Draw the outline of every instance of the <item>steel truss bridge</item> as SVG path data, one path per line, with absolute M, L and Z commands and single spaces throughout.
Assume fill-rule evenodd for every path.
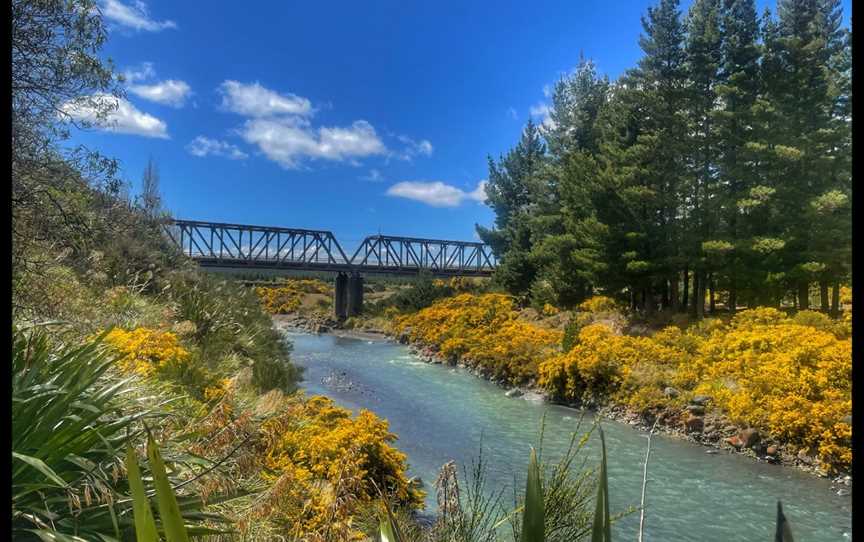
M 403 275 L 418 275 L 422 270 L 439 277 L 460 276 L 490 276 L 498 264 L 490 248 L 483 243 L 379 235 L 366 237 L 350 258 L 330 231 L 232 224 L 184 220 L 169 220 L 164 227 L 168 236 L 181 251 L 203 267 L 224 267 L 250 270 L 265 269 L 335 272 L 356 275 L 368 273 Z

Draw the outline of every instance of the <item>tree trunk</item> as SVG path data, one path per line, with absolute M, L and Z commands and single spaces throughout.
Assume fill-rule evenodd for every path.
M 831 304 L 831 314 L 833 318 L 838 318 L 840 314 L 840 310 L 839 295 L 840 285 L 839 281 L 835 281 L 832 289 Z
M 683 290 L 681 307 L 683 312 L 687 310 L 688 306 L 689 283 L 690 279 L 689 274 L 689 270 L 685 267 L 683 274 Z
M 674 311 L 680 310 L 679 289 L 679 277 L 677 273 L 676 273 L 670 282 L 670 290 L 671 306 Z
M 690 307 L 690 313 L 694 318 L 698 318 L 698 314 L 697 301 L 699 296 L 700 282 L 700 274 L 695 270 L 692 277 L 693 286 Z
M 669 308 L 669 280 L 664 279 L 662 284 L 661 301 L 661 309 L 665 310 Z
M 651 297 L 650 285 L 643 288 L 642 300 L 643 308 L 646 314 L 650 314 L 652 311 L 652 307 L 653 303 Z
M 829 286 L 827 280 L 823 279 L 824 280 L 820 280 L 820 295 L 821 309 L 824 313 L 828 313 L 830 309 L 829 292 Z
M 809 282 L 804 281 L 799 283 L 798 290 L 798 310 L 809 310 Z
M 734 275 L 730 286 L 729 295 L 728 307 L 727 308 L 731 314 L 735 314 L 737 307 L 738 300 L 737 297 L 737 286 Z
M 636 309 L 636 297 L 635 290 L 633 286 L 632 285 L 629 289 L 630 299 L 630 309 L 633 311 L 637 310 Z
M 705 297 L 707 282 L 704 272 L 699 272 L 695 275 L 698 282 L 698 287 L 696 287 L 694 292 L 696 295 L 694 296 L 695 306 L 695 315 L 697 320 L 700 320 L 704 318 L 705 301 Z
M 713 272 L 710 276 L 708 284 L 709 284 L 709 296 L 710 300 L 709 305 L 709 310 L 712 315 L 714 314 L 716 310 L 715 287 Z

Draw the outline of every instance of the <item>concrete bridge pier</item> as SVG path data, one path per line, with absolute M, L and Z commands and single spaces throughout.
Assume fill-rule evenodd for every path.
M 357 272 L 353 272 L 348 280 L 348 296 L 347 311 L 349 316 L 354 316 L 358 315 L 362 312 L 363 304 L 363 278 L 361 274 Z
M 348 286 L 348 277 L 344 272 L 339 272 L 336 277 L 334 292 L 334 308 L 335 318 L 339 321 L 344 320 L 347 316 Z

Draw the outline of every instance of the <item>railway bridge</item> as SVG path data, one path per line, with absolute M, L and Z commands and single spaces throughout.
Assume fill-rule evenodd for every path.
M 381 235 L 369 236 L 363 239 L 350 258 L 330 231 L 171 219 L 165 223 L 164 228 L 167 235 L 180 251 L 203 267 L 214 267 L 247 270 L 261 269 L 306 271 L 335 273 L 334 306 L 335 316 L 340 319 L 361 313 L 363 301 L 363 274 L 375 274 L 410 276 L 425 272 L 437 277 L 485 277 L 491 275 L 497 264 L 491 249 L 484 243 Z

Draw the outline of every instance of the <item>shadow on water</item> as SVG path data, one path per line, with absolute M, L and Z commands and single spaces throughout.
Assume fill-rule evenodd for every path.
M 553 461 L 565 450 L 581 412 L 569 408 L 506 397 L 502 389 L 456 368 L 425 363 L 411 355 L 406 347 L 388 342 L 291 333 L 287 336 L 294 344 L 293 359 L 307 368 L 303 385 L 307 393 L 326 395 L 354 411 L 366 408 L 389 421 L 391 430 L 399 436 L 397 446 L 409 456 L 410 474 L 423 478 L 427 492 L 427 510 L 435 511 L 435 498 L 431 486 L 441 465 L 450 460 L 467 467 L 477 456 L 482 437 L 483 450 L 489 466 L 488 477 L 491 488 L 512 487 L 516 473 L 516 483 L 522 485 L 530 445 L 537 443 L 541 417 L 546 413 L 544 456 Z M 781 499 L 797 540 L 825 542 L 851 540 L 851 498 L 832 493 L 829 482 L 795 470 L 724 453 L 709 456 L 702 447 L 657 434 L 652 440 L 646 512 L 646 540 L 671 541 L 700 540 L 707 542 L 737 540 L 770 540 L 773 535 L 776 500 Z M 604 423 L 608 455 L 612 513 L 639 504 L 647 433 L 607 419 Z M 622 540 L 635 539 L 639 514 L 632 514 L 615 524 L 615 536 Z M 593 437 L 585 450 L 599 462 L 599 445 Z M 582 428 L 586 431 L 592 421 L 586 414 Z

